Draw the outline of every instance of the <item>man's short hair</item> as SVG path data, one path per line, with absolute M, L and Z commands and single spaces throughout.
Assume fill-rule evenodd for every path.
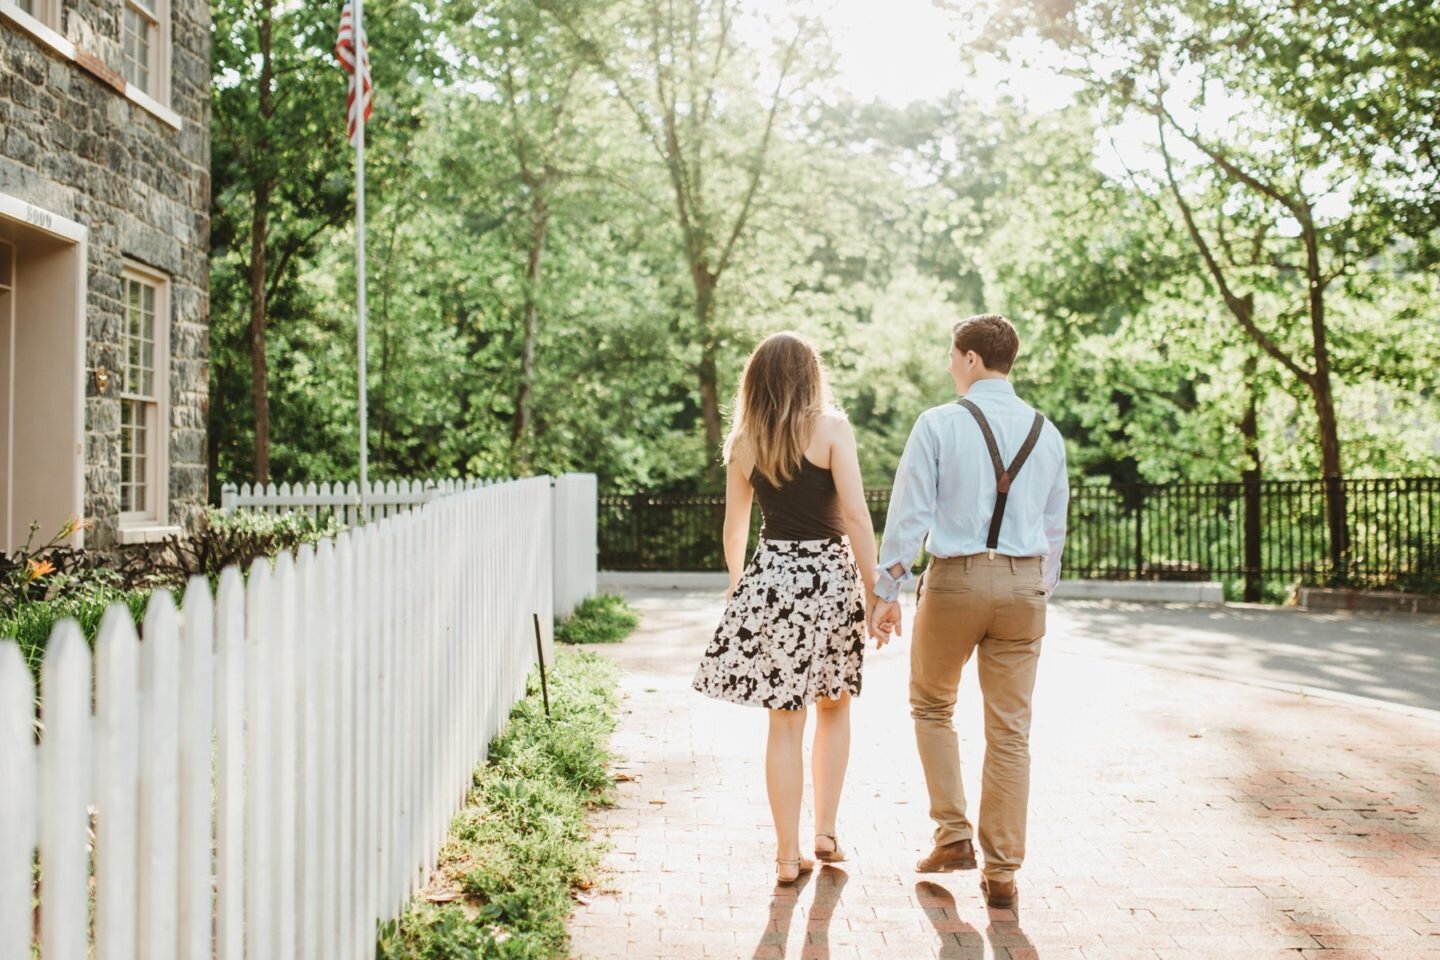
M 956 323 L 952 330 L 952 342 L 960 352 L 975 351 L 980 357 L 985 367 L 992 371 L 1009 374 L 1019 350 L 1019 339 L 1016 329 L 1009 320 L 999 314 L 981 314 L 966 318 Z

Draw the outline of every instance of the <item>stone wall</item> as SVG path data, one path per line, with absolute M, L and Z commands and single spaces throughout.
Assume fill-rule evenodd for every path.
M 0 17 L 0 190 L 89 227 L 86 377 L 85 511 L 95 523 L 86 545 L 103 549 L 116 541 L 119 488 L 120 411 L 113 384 L 106 396 L 96 393 L 95 368 L 120 369 L 121 271 L 126 259 L 150 266 L 170 277 L 169 522 L 190 528 L 204 509 L 206 494 L 205 426 L 208 397 L 208 307 L 210 15 L 208 5 L 197 0 L 171 0 L 172 58 L 169 107 L 182 121 L 178 131 L 115 87 L 121 65 L 120 4 L 93 0 L 62 0 L 62 32 L 78 46 L 73 62 Z

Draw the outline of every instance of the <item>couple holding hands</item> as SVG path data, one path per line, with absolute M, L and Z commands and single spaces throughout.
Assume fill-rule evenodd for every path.
M 724 451 L 727 473 L 724 549 L 731 584 L 724 615 L 695 675 L 694 688 L 716 699 L 768 709 L 766 784 L 775 828 L 777 881 L 788 885 L 814 866 L 800 851 L 799 825 L 804 781 L 803 735 L 810 704 L 818 711 L 812 753 L 815 826 L 813 856 L 826 863 L 847 859 L 835 826 L 850 747 L 849 698 L 860 694 L 867 633 L 882 647 L 903 629 L 898 593 L 923 542 L 931 556 L 917 586 L 917 608 L 911 632 L 909 701 L 935 827 L 933 849 L 915 865 L 922 874 L 977 867 L 976 840 L 984 859 L 980 886 L 990 907 L 1012 908 L 1016 898 L 1015 875 L 1024 858 L 1029 781 L 1028 740 L 1032 697 L 1049 596 L 1058 578 L 1068 501 L 1064 443 L 1055 427 L 1017 397 L 1008 379 L 1020 345 L 1010 321 L 987 313 L 962 320 L 952 328 L 948 367 L 960 400 L 927 410 L 916 420 L 898 467 L 878 557 L 852 428 L 831 399 L 819 353 L 809 341 L 788 332 L 769 336 L 755 349 L 745 366 Z M 967 815 L 953 715 L 962 668 L 974 655 L 984 702 L 985 751 L 979 812 L 974 827 Z M 759 499 L 763 522 L 758 549 L 745 561 L 752 499 Z

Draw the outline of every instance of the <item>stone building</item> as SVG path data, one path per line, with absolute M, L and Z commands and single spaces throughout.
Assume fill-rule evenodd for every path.
M 44 541 L 75 515 L 94 522 L 75 542 L 100 549 L 187 529 L 204 507 L 208 337 L 209 79 L 209 7 L 203 0 L 0 0 L 0 551 L 23 545 L 35 520 Z

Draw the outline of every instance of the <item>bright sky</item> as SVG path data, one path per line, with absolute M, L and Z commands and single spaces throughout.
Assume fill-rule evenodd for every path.
M 901 106 L 913 101 L 933 98 L 955 88 L 964 88 L 982 104 L 993 102 L 1003 91 L 1026 100 L 1032 107 L 1043 110 L 1060 106 L 1069 99 L 1069 88 L 1047 73 L 1018 71 L 1014 66 L 983 68 L 972 77 L 961 64 L 962 43 L 949 16 L 936 8 L 930 0 L 819 0 L 813 5 L 829 27 L 839 58 L 839 84 L 861 99 L 879 99 Z M 781 8 L 790 5 L 786 0 L 760 0 L 759 7 Z

